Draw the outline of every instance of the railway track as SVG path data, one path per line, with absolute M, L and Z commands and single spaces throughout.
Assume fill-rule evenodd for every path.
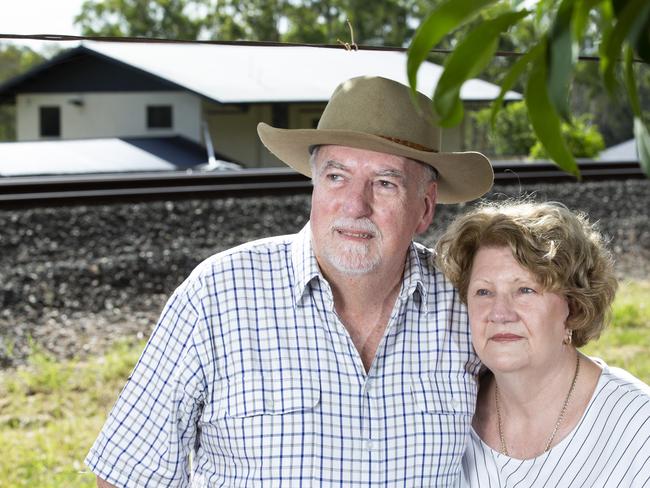
M 309 193 L 312 185 L 307 178 L 288 168 L 260 168 L 237 171 L 207 172 L 195 172 L 125 173 L 117 174 L 27 177 L 10 177 L 0 178 L 0 208 L 30 207 L 64 205 L 83 205 L 161 200 L 208 198 L 235 196 L 275 195 Z M 496 184 L 530 184 L 545 182 L 576 182 L 575 178 L 561 171 L 553 163 L 517 163 L 496 161 L 494 167 Z M 634 179 L 646 177 L 636 162 L 602 162 L 584 161 L 579 163 L 583 181 Z

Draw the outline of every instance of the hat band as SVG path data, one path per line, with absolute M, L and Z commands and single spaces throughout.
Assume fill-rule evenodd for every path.
M 437 153 L 438 151 L 430 148 L 410 141 L 397 138 L 389 136 L 377 135 L 380 137 L 388 140 L 420 151 Z

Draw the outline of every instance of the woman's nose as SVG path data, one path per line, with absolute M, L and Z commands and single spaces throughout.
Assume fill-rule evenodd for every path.
M 517 317 L 510 300 L 505 296 L 501 295 L 497 295 L 492 302 L 488 317 L 488 321 L 496 323 L 505 323 L 515 321 Z

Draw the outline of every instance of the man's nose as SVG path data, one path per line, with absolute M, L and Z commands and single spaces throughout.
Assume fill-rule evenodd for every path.
M 356 182 L 349 186 L 349 190 L 345 196 L 345 200 L 343 205 L 346 215 L 356 218 L 369 216 L 372 212 L 372 189 L 371 185 L 364 182 Z
M 501 294 L 497 294 L 492 301 L 488 316 L 488 321 L 496 323 L 505 323 L 512 322 L 517 320 L 517 315 L 513 308 L 511 300 L 507 295 Z

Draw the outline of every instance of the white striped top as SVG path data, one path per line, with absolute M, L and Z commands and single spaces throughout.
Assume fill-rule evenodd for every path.
M 533 459 L 521 460 L 506 456 L 492 449 L 480 439 L 472 428 L 466 453 L 463 460 L 463 487 L 501 488 L 582 487 L 596 488 L 619 487 L 650 487 L 650 387 L 622 369 L 610 367 L 598 360 L 603 368 L 596 390 L 579 423 L 569 435 L 547 452 Z

